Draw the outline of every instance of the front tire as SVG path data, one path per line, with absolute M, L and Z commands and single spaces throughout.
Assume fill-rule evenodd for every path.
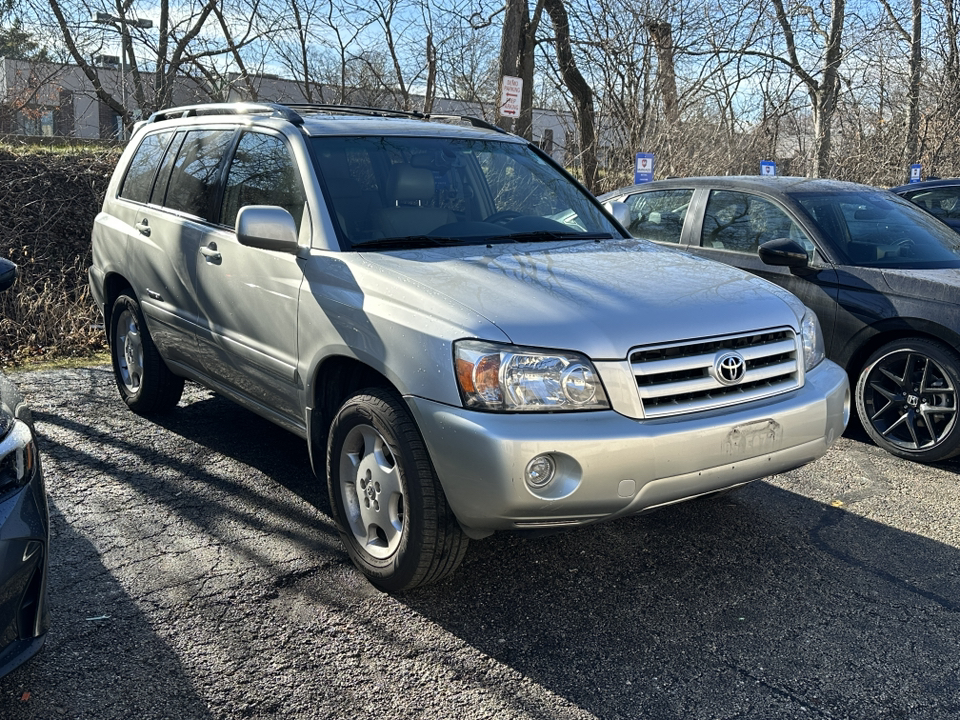
M 856 399 L 858 413 L 865 430 L 878 446 L 899 457 L 925 463 L 941 461 L 960 454 L 960 420 L 958 416 L 958 390 L 960 386 L 960 359 L 954 351 L 939 343 L 927 339 L 914 338 L 890 342 L 875 352 L 868 360 L 857 382 Z
M 399 592 L 442 579 L 456 569 L 465 554 L 468 542 L 448 505 L 419 431 L 401 399 L 391 391 L 372 387 L 355 394 L 342 405 L 331 425 L 327 456 L 327 476 L 331 507 L 343 541 L 354 565 L 377 587 L 388 592 Z
M 121 396 L 130 409 L 141 415 L 148 415 L 167 411 L 178 404 L 184 388 L 184 379 L 173 374 L 166 365 L 153 342 L 145 323 L 139 304 L 133 296 L 123 292 L 112 305 L 111 318 L 110 347 L 115 379 Z

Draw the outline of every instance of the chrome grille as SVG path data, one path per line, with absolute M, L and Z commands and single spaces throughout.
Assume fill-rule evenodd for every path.
M 644 416 L 650 418 L 702 411 L 746 402 L 790 391 L 800 386 L 802 379 L 800 355 L 796 335 L 790 327 L 741 335 L 710 338 L 691 342 L 666 344 L 632 349 L 629 356 L 644 411 Z M 742 378 L 734 384 L 725 384 L 718 379 L 714 367 L 717 360 L 732 351 L 742 359 Z

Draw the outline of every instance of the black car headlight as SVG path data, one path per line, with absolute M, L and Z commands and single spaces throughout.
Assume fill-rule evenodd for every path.
M 505 412 L 544 412 L 598 410 L 610 407 L 597 371 L 589 359 L 578 353 L 530 348 L 472 340 L 461 340 L 454 344 L 456 377 L 465 406 L 476 409 Z
M 0 496 L 13 490 L 21 488 L 28 484 L 36 474 L 39 463 L 37 446 L 30 428 L 23 421 L 15 421 L 9 433 L 0 443 Z

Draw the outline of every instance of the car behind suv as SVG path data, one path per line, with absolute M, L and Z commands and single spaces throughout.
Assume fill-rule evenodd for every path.
M 897 456 L 920 462 L 938 462 L 960 455 L 960 426 L 957 403 L 960 374 L 960 236 L 916 207 L 884 189 L 827 179 L 753 176 L 675 178 L 625 188 L 603 195 L 600 200 L 625 202 L 631 214 L 627 227 L 634 236 L 670 244 L 678 249 L 753 272 L 797 295 L 817 314 L 825 332 L 826 355 L 847 370 L 862 426 L 878 446 Z
M 104 315 L 119 392 L 134 411 L 148 415 L 177 405 L 185 377 L 201 383 L 305 438 L 315 472 L 327 480 L 332 510 L 351 558 L 376 586 L 394 592 L 439 579 L 457 567 L 469 541 L 499 530 L 552 530 L 585 525 L 724 490 L 816 459 L 842 434 L 849 415 L 849 387 L 843 370 L 825 359 L 817 317 L 792 295 L 744 272 L 632 239 L 601 205 L 538 148 L 477 119 L 411 115 L 364 109 L 249 104 L 198 106 L 159 112 L 139 128 L 119 163 L 94 228 L 90 285 Z

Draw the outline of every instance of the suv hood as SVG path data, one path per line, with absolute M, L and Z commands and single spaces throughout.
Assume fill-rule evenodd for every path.
M 518 345 L 579 351 L 598 361 L 624 359 L 631 347 L 786 326 L 798 328 L 800 302 L 766 281 L 729 266 L 666 249 L 641 240 L 618 240 L 435 248 L 362 254 L 365 261 L 403 277 L 404 284 L 420 286 L 414 291 L 421 299 L 425 288 L 436 302 L 437 294 L 488 319 Z M 443 315 L 441 304 L 425 310 Z

